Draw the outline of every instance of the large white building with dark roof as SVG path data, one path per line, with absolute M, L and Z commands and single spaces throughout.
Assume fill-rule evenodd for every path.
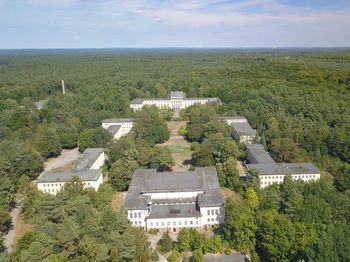
M 232 129 L 232 130 L 231 134 L 234 139 L 240 143 L 248 144 L 249 143 L 253 143 L 256 139 L 257 141 L 257 135 L 256 130 L 253 129 L 250 125 L 246 118 L 242 116 L 235 116 L 231 117 L 222 117 L 221 120 L 227 123 Z
M 197 168 L 193 171 L 173 172 L 158 172 L 154 169 L 139 169 L 135 171 L 124 202 L 124 206 L 127 210 L 128 214 L 128 218 L 134 226 L 142 227 L 146 230 L 152 229 L 169 230 L 176 231 L 181 228 L 189 227 L 201 229 L 205 226 L 219 225 L 224 223 L 225 211 L 225 200 L 218 183 L 217 174 L 215 167 L 205 167 L 201 168 Z
M 195 104 L 203 104 L 220 103 L 219 98 L 187 98 L 185 93 L 181 91 L 171 91 L 168 96 L 168 98 L 139 98 L 133 99 L 129 107 L 135 111 L 140 110 L 143 106 L 148 105 L 154 105 L 161 109 L 174 109 L 172 110 L 178 109 L 178 110 L 186 108 Z
M 105 129 L 112 135 L 113 139 L 118 139 L 122 136 L 126 135 L 127 134 L 131 131 L 133 127 L 135 122 L 134 118 L 123 118 L 121 119 L 106 119 L 102 120 L 102 127 Z
M 105 160 L 105 156 L 103 148 L 90 148 L 85 150 L 83 154 L 79 159 L 76 164 L 74 168 L 70 170 L 52 170 L 44 173 L 39 177 L 37 181 L 37 185 L 38 189 L 46 193 L 55 195 L 61 190 L 65 183 L 69 181 L 74 177 L 78 177 L 82 182 L 85 188 L 92 188 L 97 191 L 99 187 L 103 182 L 103 177 L 102 172 L 100 168 L 104 164 Z
M 254 170 L 258 173 L 260 181 L 260 187 L 264 188 L 275 183 L 283 183 L 285 176 L 290 175 L 292 179 L 296 180 L 300 179 L 306 182 L 315 181 L 320 179 L 320 171 L 311 163 L 276 163 L 269 154 L 264 148 L 261 144 L 246 144 L 246 151 L 247 155 L 246 157 L 249 164 L 247 164 L 248 169 Z

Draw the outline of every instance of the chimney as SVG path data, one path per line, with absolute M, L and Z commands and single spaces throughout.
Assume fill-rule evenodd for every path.
M 63 96 L 65 93 L 65 85 L 64 80 L 61 80 L 62 90 Z

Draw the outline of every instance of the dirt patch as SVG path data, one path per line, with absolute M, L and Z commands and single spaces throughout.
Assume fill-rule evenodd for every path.
M 112 200 L 112 207 L 113 211 L 118 211 L 122 207 L 126 194 L 126 192 L 116 192 Z
M 243 200 L 242 199 L 241 196 L 237 193 L 227 188 L 223 187 L 221 188 L 225 198 L 226 199 L 230 198 L 231 199 L 235 202 L 239 202 Z
M 24 234 L 28 232 L 32 229 L 32 225 L 30 224 L 26 224 L 24 220 L 24 215 L 22 213 L 18 216 L 17 221 L 15 231 L 14 243 L 16 243 Z
M 42 173 L 55 169 L 59 169 L 66 170 L 72 168 L 74 165 L 76 160 L 83 155 L 78 151 L 78 147 L 74 149 L 66 150 L 64 149 L 58 157 L 48 159 L 44 164 L 44 172 Z
M 237 168 L 239 172 L 240 177 L 241 176 L 245 176 L 245 168 L 242 162 L 238 160 L 237 161 Z

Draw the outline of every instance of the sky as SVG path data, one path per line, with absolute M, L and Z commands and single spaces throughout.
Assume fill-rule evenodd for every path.
M 108 48 L 193 47 L 198 48 L 241 47 L 350 47 L 350 0 L 205 0 L 24 0 L 0 0 L 0 49 L 35 48 Z

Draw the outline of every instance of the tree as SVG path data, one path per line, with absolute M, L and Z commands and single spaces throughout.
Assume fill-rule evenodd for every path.
M 127 161 L 119 159 L 112 166 L 109 172 L 108 173 L 109 181 L 113 186 L 116 190 L 121 191 L 127 190 L 128 187 L 131 181 L 133 173 L 137 167 L 137 165 L 136 161 Z
M 255 210 L 257 208 L 259 204 L 259 200 L 256 192 L 253 188 L 249 187 L 246 191 L 245 198 L 247 204 L 251 209 Z
M 176 250 L 175 250 L 168 256 L 167 260 L 170 262 L 177 262 L 179 261 L 181 257 L 180 253 Z
M 152 146 L 158 143 L 162 143 L 169 139 L 170 133 L 166 125 L 165 121 L 162 117 L 157 107 L 155 106 L 145 106 L 140 110 L 136 112 L 135 117 L 135 124 L 133 128 L 132 137 L 136 140 L 141 140 L 145 141 L 148 145 Z
M 223 235 L 224 239 L 228 241 L 229 245 L 233 248 L 242 251 L 249 252 L 255 249 L 257 225 L 254 217 L 254 213 L 243 203 L 236 203 L 229 198 L 227 202 L 225 224 L 223 230 Z
M 170 151 L 167 147 L 155 147 L 153 151 L 153 155 L 149 161 L 149 164 L 150 168 L 156 169 L 161 172 L 164 171 L 169 171 L 174 164 L 174 160 L 172 158 Z
M 294 215 L 299 211 L 302 205 L 303 200 L 303 196 L 298 190 L 295 183 L 290 176 L 286 176 L 281 186 L 281 198 L 280 211 L 284 213 L 285 214 L 293 216 Z
M 198 249 L 194 251 L 193 254 L 192 258 L 192 262 L 201 262 L 205 261 L 203 259 L 203 255 L 201 251 L 201 250 Z
M 116 160 L 135 161 L 138 159 L 139 154 L 137 149 L 134 143 L 126 136 L 124 136 L 119 139 L 108 144 L 107 151 L 108 158 L 108 162 L 111 166 Z
M 39 126 L 37 129 L 34 140 L 34 145 L 36 149 L 42 156 L 44 158 L 54 157 L 59 155 L 61 151 L 62 145 L 61 147 L 60 139 L 55 129 L 52 127 Z
M 100 127 L 98 128 L 94 128 L 86 129 L 80 134 L 79 139 L 79 151 L 82 152 L 86 149 L 89 148 L 104 148 L 111 139 L 111 135 L 104 129 Z
M 167 232 L 165 233 L 164 233 L 162 237 L 159 241 L 158 244 L 160 252 L 164 253 L 168 252 L 173 249 L 173 241 Z
M 184 252 L 190 250 L 191 240 L 191 232 L 189 229 L 185 228 L 184 228 L 180 230 L 177 240 L 177 246 L 176 246 L 178 251 L 180 252 Z

